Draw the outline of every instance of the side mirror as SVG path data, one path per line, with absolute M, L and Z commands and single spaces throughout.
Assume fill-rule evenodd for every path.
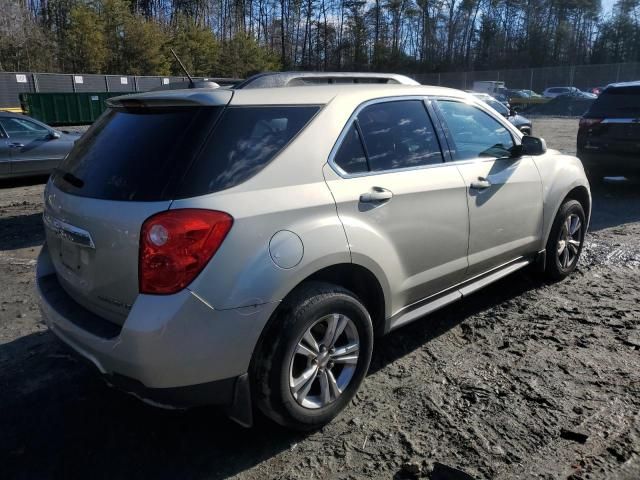
M 513 107 L 509 107 L 509 115 L 512 116 L 516 116 L 518 114 L 516 109 Z
M 532 136 L 526 135 L 522 137 L 521 145 L 522 149 L 522 154 L 531 155 L 535 156 L 542 155 L 546 153 L 547 149 L 546 143 L 544 139 Z
M 48 139 L 52 140 L 61 138 L 61 134 L 59 132 L 55 131 L 51 131 L 48 136 Z

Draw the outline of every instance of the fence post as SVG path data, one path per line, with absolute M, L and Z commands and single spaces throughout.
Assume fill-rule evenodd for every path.
M 620 73 L 620 69 L 621 65 L 619 62 L 617 65 L 616 79 L 616 83 L 619 82 Z
M 107 75 L 104 75 L 104 79 L 105 83 L 106 92 L 109 92 L 110 91 L 109 88 L 108 78 Z
M 529 90 L 533 91 L 533 86 L 534 68 L 530 69 L 530 81 Z
M 441 74 L 439 71 L 438 76 L 438 86 L 441 86 Z
M 33 73 L 32 76 L 33 83 L 34 87 L 35 93 L 38 93 L 39 91 L 39 86 L 38 81 L 37 74 Z

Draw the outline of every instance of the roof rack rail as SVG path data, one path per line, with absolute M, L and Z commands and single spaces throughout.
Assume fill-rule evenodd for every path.
M 419 83 L 412 79 L 403 75 L 382 73 L 335 72 L 268 72 L 255 75 L 234 86 L 233 89 L 242 89 L 265 88 L 321 85 L 332 84 L 386 84 L 419 85 Z

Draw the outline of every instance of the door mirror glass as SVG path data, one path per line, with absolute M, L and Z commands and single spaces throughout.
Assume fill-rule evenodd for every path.
M 532 136 L 525 135 L 522 139 L 522 154 L 531 155 L 543 155 L 547 150 L 546 143 L 544 139 Z

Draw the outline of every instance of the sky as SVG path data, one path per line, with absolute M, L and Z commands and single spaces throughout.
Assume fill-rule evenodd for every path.
M 602 6 L 603 10 L 605 13 L 609 13 L 611 10 L 613 6 L 615 0 L 601 0 L 602 2 Z

